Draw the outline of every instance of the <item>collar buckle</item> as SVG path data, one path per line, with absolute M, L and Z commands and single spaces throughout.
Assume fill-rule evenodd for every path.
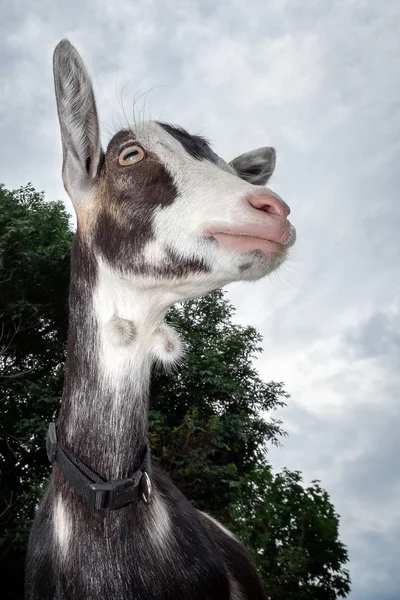
M 132 478 L 128 478 L 119 480 L 112 480 L 102 483 L 91 483 L 88 487 L 89 491 L 87 501 L 88 507 L 95 509 L 103 509 L 116 510 L 134 502 L 139 497 L 139 489 L 142 476 L 142 471 L 137 471 Z

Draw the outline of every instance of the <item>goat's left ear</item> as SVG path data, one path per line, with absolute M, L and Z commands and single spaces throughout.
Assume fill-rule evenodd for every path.
M 255 185 L 265 185 L 273 174 L 276 163 L 276 153 L 274 148 L 270 147 L 264 147 L 243 154 L 234 159 L 229 163 L 236 171 L 239 177 Z
M 91 81 L 80 55 L 68 40 L 62 40 L 57 46 L 54 52 L 53 65 L 56 100 L 61 133 L 63 153 L 63 178 L 65 187 L 74 203 L 79 201 L 91 187 L 96 178 L 103 155 L 101 147 L 99 126 L 96 105 Z

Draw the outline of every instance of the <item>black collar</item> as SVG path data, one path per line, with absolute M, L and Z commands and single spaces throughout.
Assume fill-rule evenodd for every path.
M 56 463 L 63 473 L 66 479 L 92 509 L 103 509 L 116 510 L 141 499 L 147 504 L 151 501 L 151 481 L 147 471 L 150 469 L 150 448 L 146 445 L 146 452 L 141 466 L 130 478 L 106 481 L 88 467 L 75 455 L 61 446 L 57 439 L 56 423 L 50 423 L 48 430 L 46 442 L 47 455 L 51 464 Z

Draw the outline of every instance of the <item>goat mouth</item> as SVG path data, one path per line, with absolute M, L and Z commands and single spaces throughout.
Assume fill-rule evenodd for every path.
M 220 228 L 210 229 L 205 232 L 206 236 L 214 238 L 222 248 L 244 252 L 259 250 L 267 254 L 281 254 L 285 251 L 285 247 L 290 237 L 290 232 L 283 228 L 278 228 L 270 230 L 262 228 L 256 228 L 230 229 Z
M 283 245 L 277 242 L 259 237 L 242 235 L 237 234 L 215 233 L 212 237 L 217 240 L 221 247 L 228 249 L 241 251 L 242 252 L 248 252 L 256 250 L 260 250 L 265 253 L 269 254 L 274 253 L 282 253 L 284 249 Z

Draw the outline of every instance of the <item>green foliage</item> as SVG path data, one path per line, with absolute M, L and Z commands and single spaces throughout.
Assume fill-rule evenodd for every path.
M 212 514 L 242 538 L 252 552 L 273 600 L 329 600 L 345 596 L 349 590 L 349 577 L 344 567 L 348 554 L 338 537 L 338 518 L 326 492 L 315 482 L 305 489 L 300 473 L 286 471 L 274 475 L 266 459 L 268 444 L 278 444 L 284 433 L 281 422 L 270 415 L 289 398 L 282 383 L 262 382 L 252 361 L 261 351 L 261 336 L 252 328 L 232 324 L 233 308 L 220 290 L 204 298 L 196 299 L 174 307 L 168 314 L 168 320 L 179 330 L 187 345 L 187 353 L 182 365 L 171 374 L 154 369 L 151 392 L 150 441 L 154 458 L 168 471 L 177 485 L 197 507 Z M 2 480 L 0 491 L 0 557 L 2 568 L 7 574 L 3 598 L 22 598 L 22 573 L 27 536 L 36 503 L 43 490 L 49 471 L 44 445 L 46 426 L 57 410 L 62 389 L 67 320 L 67 295 L 69 276 L 69 255 L 72 238 L 67 215 L 61 203 L 45 201 L 43 195 L 28 186 L 12 192 L 0 187 L 0 461 Z
M 264 417 L 285 404 L 288 397 L 282 383 L 261 381 L 252 361 L 261 351 L 261 337 L 253 328 L 234 325 L 232 319 L 234 309 L 220 290 L 205 298 L 192 300 L 174 308 L 169 315 L 171 322 L 179 329 L 187 344 L 188 352 L 184 364 L 176 374 L 155 373 L 153 378 L 151 424 L 151 443 L 155 456 L 171 475 L 176 484 L 197 507 L 213 515 L 240 537 L 251 551 L 273 600 L 331 600 L 346 596 L 349 591 L 349 574 L 342 566 L 349 560 L 346 549 L 339 540 L 338 519 L 327 493 L 315 482 L 304 489 L 300 473 L 285 470 L 275 475 L 266 459 L 268 443 L 279 444 L 279 438 L 285 435 L 279 420 Z
M 348 561 L 347 549 L 338 539 L 338 517 L 326 491 L 322 489 L 317 481 L 313 481 L 309 487 L 303 488 L 301 473 L 284 470 L 280 473 L 274 475 L 268 463 L 257 467 L 243 478 L 241 484 L 242 500 L 237 503 L 232 512 L 233 521 L 230 527 L 245 543 L 252 553 L 273 600 L 333 600 L 339 597 L 345 597 L 349 591 L 349 574 L 342 566 Z
M 169 314 L 169 319 L 180 332 L 187 344 L 187 355 L 181 368 L 174 374 L 154 372 L 151 396 L 151 422 L 157 424 L 157 428 L 152 427 L 152 446 L 154 455 L 168 471 L 176 483 L 201 510 L 209 509 L 212 498 L 212 513 L 225 522 L 229 516 L 229 507 L 238 498 L 239 479 L 251 470 L 253 465 L 264 459 L 268 441 L 277 445 L 279 436 L 284 435 L 280 421 L 271 418 L 267 421 L 260 415 L 283 405 L 286 397 L 282 384 L 262 382 L 251 361 L 261 350 L 261 337 L 252 327 L 243 327 L 232 323 L 233 308 L 220 290 L 205 298 L 195 299 L 173 308 Z
M 67 292 L 69 276 L 69 258 L 72 236 L 68 226 L 68 217 L 61 203 L 45 202 L 43 196 L 28 185 L 11 193 L 0 186 L 0 467 L 1 471 L 0 504 L 1 525 L 0 538 L 0 558 L 2 566 L 7 572 L 6 582 L 14 580 L 9 598 L 21 594 L 21 580 L 25 548 L 34 508 L 44 480 L 48 476 L 49 468 L 44 446 L 46 423 L 53 417 L 58 406 L 62 388 L 67 318 Z

